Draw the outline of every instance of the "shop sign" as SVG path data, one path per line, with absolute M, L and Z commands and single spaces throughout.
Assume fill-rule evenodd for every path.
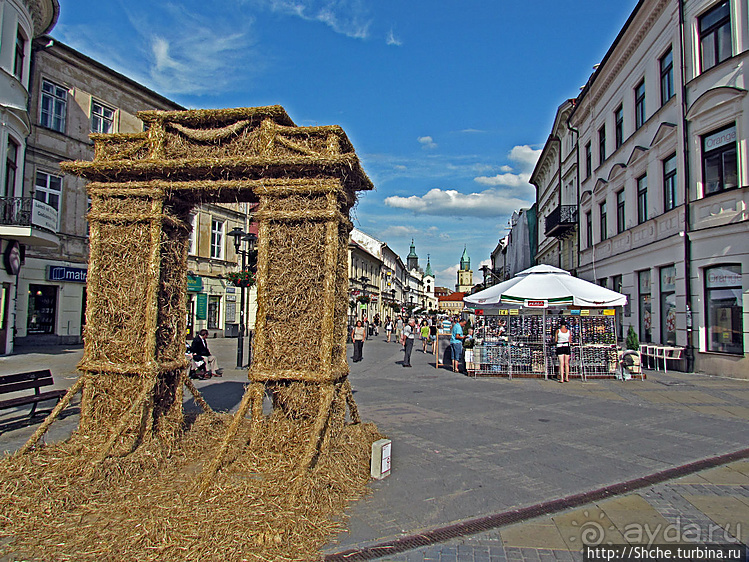
M 234 295 L 228 294 L 230 295 L 226 295 L 226 301 L 229 302 L 236 302 L 236 295 Z
M 47 281 L 58 281 L 69 282 L 86 283 L 87 281 L 87 268 L 79 268 L 63 266 L 47 266 Z
M 197 295 L 195 315 L 197 320 L 203 320 L 207 319 L 207 309 L 208 299 L 206 293 L 200 293 Z
M 226 286 L 225 291 L 227 294 L 231 294 L 235 293 L 235 287 Z
M 34 226 L 42 227 L 52 232 L 58 232 L 58 211 L 53 207 L 41 201 L 34 199 L 33 202 L 31 222 Z
M 731 288 L 741 286 L 741 275 L 739 266 L 725 266 L 708 269 L 706 277 L 706 288 Z
M 503 316 L 509 315 L 508 314 L 508 310 L 506 309 L 501 309 L 498 311 L 498 315 Z
M 736 139 L 736 126 L 729 127 L 730 128 L 711 135 L 704 137 L 704 150 L 708 151 L 722 147 L 730 143 L 735 143 Z
M 519 315 L 519 309 L 510 309 L 509 311 L 509 315 Z
M 198 276 L 188 275 L 187 278 L 187 291 L 194 292 L 198 292 L 202 291 L 203 287 L 202 277 Z
M 476 315 L 484 315 L 484 310 L 482 309 L 477 309 L 474 311 Z
M 527 308 L 548 308 L 548 301 L 544 300 L 526 300 L 524 306 Z
M 602 315 L 607 316 L 615 316 L 615 309 L 605 309 L 602 311 Z

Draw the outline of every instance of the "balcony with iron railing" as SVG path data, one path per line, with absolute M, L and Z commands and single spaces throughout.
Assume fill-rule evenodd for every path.
M 578 217 L 578 212 L 577 205 L 560 205 L 551 212 L 545 219 L 545 237 L 564 238 L 568 236 L 573 232 L 577 225 Z
M 16 240 L 23 244 L 31 245 L 54 246 L 59 243 L 57 235 L 58 225 L 58 212 L 54 207 L 30 197 L 1 197 L 0 202 L 0 237 Z

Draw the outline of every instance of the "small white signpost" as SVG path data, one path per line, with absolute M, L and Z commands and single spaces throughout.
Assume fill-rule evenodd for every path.
M 371 476 L 376 479 L 382 479 L 390 474 L 391 464 L 391 452 L 392 442 L 388 439 L 381 439 L 372 443 L 371 466 Z

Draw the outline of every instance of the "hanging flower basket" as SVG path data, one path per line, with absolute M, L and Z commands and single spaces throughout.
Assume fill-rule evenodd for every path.
M 368 304 L 370 301 L 370 297 L 366 295 L 362 295 L 358 297 L 357 296 L 357 301 L 362 304 Z
M 232 272 L 226 275 L 227 280 L 237 287 L 250 287 L 255 284 L 255 280 L 253 274 L 249 271 L 241 271 L 237 272 Z

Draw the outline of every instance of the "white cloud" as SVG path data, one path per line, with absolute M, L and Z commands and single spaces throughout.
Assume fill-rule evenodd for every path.
M 527 186 L 531 174 L 524 174 L 504 173 L 491 176 L 492 177 L 482 176 L 477 177 L 473 180 L 482 185 L 494 187 L 504 186 L 513 187 Z
M 460 131 L 461 133 L 470 134 L 480 134 L 485 133 L 488 131 L 477 129 L 472 128 L 468 128 Z
M 529 183 L 530 176 L 542 151 L 534 149 L 527 145 L 513 147 L 508 156 L 510 160 L 517 163 L 520 169 L 519 173 L 513 173 L 514 168 L 505 165 L 500 168 L 502 173 L 492 176 L 478 176 L 473 180 L 482 185 L 493 187 L 507 186 L 510 187 L 526 187 L 532 189 Z
M 434 149 L 438 146 L 433 140 L 432 136 L 424 136 L 418 137 L 418 141 L 422 146 L 422 148 L 429 149 Z
M 395 37 L 393 29 L 391 28 L 388 33 L 386 37 L 386 44 L 388 45 L 397 46 L 401 46 L 403 42 L 399 39 Z
M 369 27 L 371 23 L 365 3 L 360 0 L 269 0 L 269 5 L 272 10 L 301 18 L 307 21 L 314 21 L 322 23 L 328 26 L 336 32 L 352 38 L 365 39 L 369 36 Z
M 396 238 L 411 237 L 423 233 L 419 229 L 409 226 L 403 226 L 400 225 L 396 226 L 390 226 L 378 233 L 381 237 L 385 240 L 392 238 Z
M 256 49 L 253 31 L 254 19 L 239 5 L 228 6 L 222 12 L 190 10 L 170 2 L 152 4 L 147 14 L 136 5 L 124 4 L 125 17 L 114 25 L 95 28 L 86 25 L 60 26 L 54 31 L 62 41 L 152 89 L 168 96 L 179 94 L 192 94 L 199 95 L 247 87 L 247 81 L 267 66 L 269 57 L 260 55 Z
M 445 190 L 434 188 L 422 196 L 413 195 L 408 197 L 394 196 L 387 197 L 383 202 L 388 206 L 412 211 L 417 214 L 448 216 L 492 217 L 511 213 L 516 209 L 531 205 L 530 197 L 524 200 L 505 190 L 491 189 L 479 192 L 465 194 L 455 190 Z

